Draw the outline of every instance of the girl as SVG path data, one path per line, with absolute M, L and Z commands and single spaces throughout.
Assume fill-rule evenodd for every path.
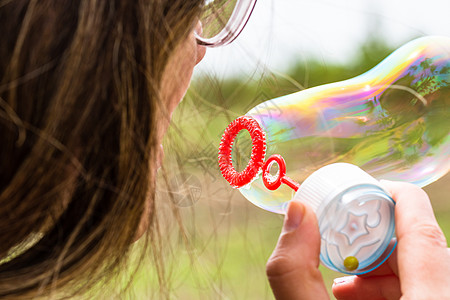
M 256 1 L 148 0 L 87 0 L 71 1 L 49 0 L 2 0 L 0 4 L 0 247 L 0 298 L 17 299 L 66 295 L 82 292 L 113 273 L 125 259 L 132 243 L 146 231 L 152 248 L 160 247 L 159 232 L 156 220 L 158 213 L 153 202 L 154 182 L 161 141 L 169 123 L 171 114 L 185 93 L 194 67 L 203 57 L 206 46 L 218 46 L 232 41 L 243 28 Z M 283 243 L 290 236 L 297 242 L 307 241 L 297 235 L 306 226 L 314 240 L 318 233 L 309 209 L 293 203 L 286 219 L 285 231 L 293 234 L 282 234 L 279 245 L 268 265 L 268 274 L 276 296 L 285 299 L 326 297 L 317 270 L 317 240 L 310 244 Z M 305 267 L 303 273 L 291 272 L 283 259 L 283 253 L 293 253 L 300 244 L 310 257 L 292 257 L 292 266 Z M 306 288 L 291 290 L 277 283 L 283 279 L 315 283 Z M 406 288 L 429 287 L 425 282 L 403 278 L 399 260 L 400 279 L 410 284 L 401 286 L 406 296 Z M 450 271 L 447 251 L 439 257 L 443 263 L 433 265 L 441 271 Z M 419 191 L 405 194 L 421 203 L 424 197 Z M 442 248 L 442 236 L 438 234 L 435 244 Z M 398 253 L 403 250 L 401 235 Z M 447 293 L 434 296 L 442 300 Z M 154 264 L 161 265 L 156 255 Z M 355 290 L 359 281 L 353 280 Z M 398 284 L 393 286 L 399 295 Z M 450 286 L 441 284 L 442 290 Z M 312 259 L 314 264 L 304 264 Z M 416 236 L 419 241 L 426 237 Z

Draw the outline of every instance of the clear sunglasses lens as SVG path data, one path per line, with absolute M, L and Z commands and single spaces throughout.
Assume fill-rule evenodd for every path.
M 198 34 L 203 38 L 209 39 L 219 34 L 226 26 L 231 17 L 236 5 L 239 0 L 205 0 L 204 2 L 203 11 L 200 17 L 200 21 L 202 26 L 202 32 Z

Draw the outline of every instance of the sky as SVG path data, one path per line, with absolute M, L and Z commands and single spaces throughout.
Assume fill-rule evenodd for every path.
M 218 48 L 209 49 L 203 61 L 197 66 L 194 76 L 207 74 L 220 77 L 253 75 L 268 70 L 272 72 L 282 72 L 287 69 L 290 63 L 312 56 L 325 62 L 337 62 L 344 63 L 350 60 L 359 47 L 368 39 L 369 30 L 376 28 L 377 33 L 385 38 L 387 43 L 396 48 L 418 36 L 429 35 L 439 35 L 450 36 L 450 0 L 291 0 L 259 0 L 246 27 L 238 38 L 232 44 Z

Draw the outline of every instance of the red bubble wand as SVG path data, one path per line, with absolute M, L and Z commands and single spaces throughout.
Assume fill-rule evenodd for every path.
M 273 155 L 264 163 L 266 148 L 266 143 L 265 134 L 258 122 L 253 118 L 249 116 L 241 116 L 229 124 L 225 130 L 220 142 L 218 160 L 219 158 L 219 166 L 223 177 L 235 188 L 240 188 L 252 182 L 257 176 L 262 168 L 263 172 L 263 181 L 265 186 L 270 190 L 275 190 L 283 183 L 297 191 L 300 185 L 286 175 L 286 165 L 282 156 L 277 154 Z M 245 169 L 241 172 L 237 172 L 232 163 L 232 147 L 235 139 L 239 132 L 244 129 L 248 131 L 252 140 L 252 150 L 250 159 Z M 270 169 L 276 162 L 279 167 L 278 173 L 274 176 L 270 174 Z

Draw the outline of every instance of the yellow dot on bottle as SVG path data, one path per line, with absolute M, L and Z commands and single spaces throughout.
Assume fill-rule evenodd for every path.
M 344 267 L 349 271 L 353 271 L 357 269 L 359 265 L 359 262 L 357 258 L 353 256 L 349 256 L 345 258 L 344 263 Z

